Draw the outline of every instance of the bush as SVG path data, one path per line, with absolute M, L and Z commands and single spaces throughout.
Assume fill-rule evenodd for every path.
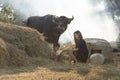
M 16 16 L 13 9 L 9 6 L 9 5 L 5 6 L 4 5 L 0 7 L 0 21 L 7 22 L 11 23 L 15 20 Z

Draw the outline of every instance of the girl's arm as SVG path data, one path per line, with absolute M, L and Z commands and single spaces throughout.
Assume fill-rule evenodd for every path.
M 62 51 L 78 51 L 80 49 L 76 48 L 71 48 L 73 49 L 68 49 Z
M 76 48 L 74 48 L 70 50 L 74 51 L 78 51 L 80 49 Z

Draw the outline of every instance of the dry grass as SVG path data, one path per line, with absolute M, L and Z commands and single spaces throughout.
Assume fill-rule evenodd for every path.
M 59 62 L 54 61 L 49 59 L 46 54 L 48 54 L 50 51 L 50 47 L 49 49 L 48 43 L 45 42 L 42 37 L 37 31 L 33 29 L 27 28 L 21 26 L 17 26 L 9 24 L 1 23 L 0 21 L 0 67 L 1 65 L 4 66 L 0 68 L 0 80 L 120 80 L 120 63 L 116 63 L 110 62 L 112 63 L 106 63 L 102 65 L 93 65 L 89 63 L 86 64 L 80 63 L 67 64 Z M 70 46 L 70 45 L 66 47 L 64 45 L 64 48 L 69 48 Z
M 7 46 L 4 41 L 4 39 L 3 41 L 0 37 L 0 65 L 2 66 L 6 66 L 7 62 L 7 59 L 9 55 L 7 51 Z
M 50 61 L 52 63 L 48 64 L 45 64 L 37 66 L 33 66 L 19 67 L 11 68 L 1 69 L 0 71 L 1 77 L 0 75 L 0 80 L 118 80 L 120 79 L 119 75 L 120 77 L 120 64 L 111 63 L 102 65 L 100 66 L 96 66 L 89 64 L 84 64 L 80 63 L 76 64 L 67 64 L 59 63 L 58 61 L 58 63 Z
M 34 29 L 33 29 L 26 27 L 19 26 L 5 23 L 0 22 L 0 39 L 1 37 L 0 42 L 0 52 L 1 50 L 0 55 L 1 53 L 0 62 L 1 62 L 3 62 L 2 57 L 3 58 L 6 60 L 4 57 L 6 56 L 7 53 L 7 55 L 8 63 L 6 64 L 5 62 L 4 65 L 5 64 L 8 65 L 8 66 L 11 65 L 21 66 L 30 64 L 31 57 L 43 56 L 47 56 L 50 51 L 49 45 L 48 43 L 44 41 L 44 37 L 39 32 Z M 4 63 L 2 63 L 0 64 L 3 65 L 3 64 Z

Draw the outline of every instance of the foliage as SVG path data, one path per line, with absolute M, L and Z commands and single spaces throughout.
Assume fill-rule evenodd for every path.
M 0 21 L 7 22 L 13 22 L 15 20 L 16 16 L 12 8 L 8 5 L 6 6 L 1 6 L 0 9 Z
M 110 12 L 113 18 L 113 20 L 119 20 L 120 18 L 120 0 L 105 0 L 106 6 L 106 11 Z

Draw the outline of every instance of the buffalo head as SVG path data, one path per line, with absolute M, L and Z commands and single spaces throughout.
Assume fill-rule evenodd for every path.
M 57 24 L 59 26 L 57 28 L 62 30 L 66 30 L 68 23 L 69 25 L 74 18 L 72 15 L 72 18 L 68 18 L 64 16 L 59 16 L 61 17 L 55 17 L 53 18 L 53 22 Z

